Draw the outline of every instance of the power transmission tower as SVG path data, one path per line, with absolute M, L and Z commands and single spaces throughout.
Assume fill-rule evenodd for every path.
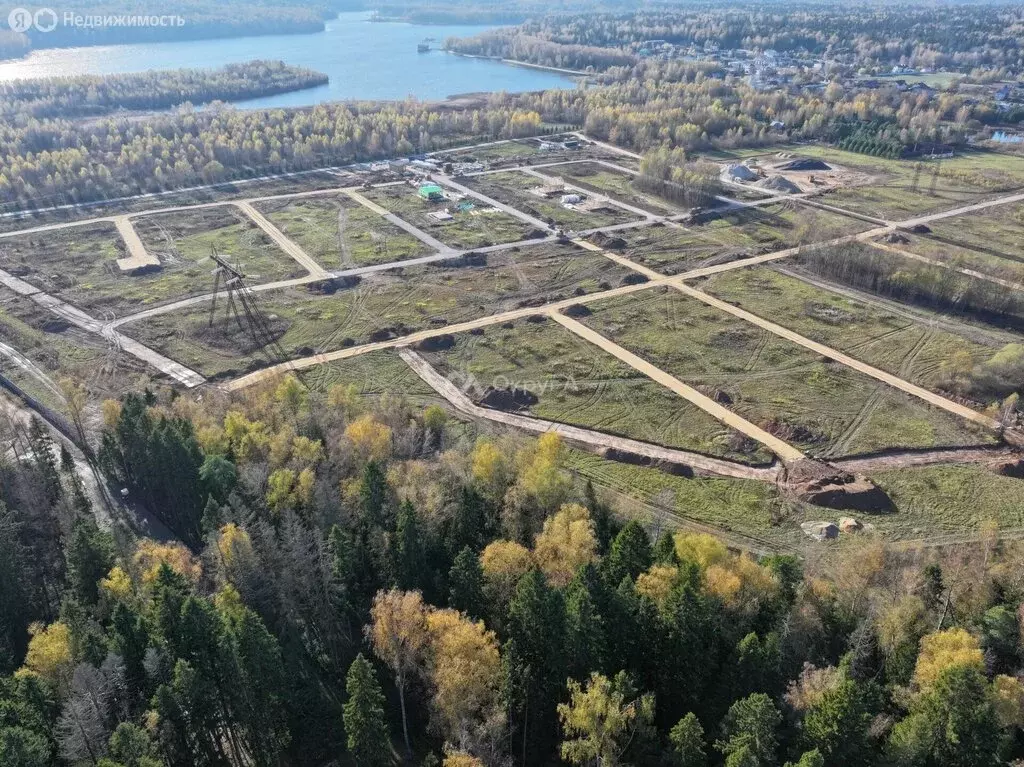
M 215 319 L 218 295 L 222 287 L 227 293 L 225 317 L 233 317 L 240 330 L 249 334 L 255 348 L 263 352 L 272 363 L 285 361 L 286 354 L 278 342 L 269 321 L 259 306 L 254 293 L 245 282 L 245 275 L 236 267 L 228 263 L 224 257 L 216 254 L 211 254 L 211 258 L 217 266 L 213 269 L 214 283 L 208 325 L 212 327 Z

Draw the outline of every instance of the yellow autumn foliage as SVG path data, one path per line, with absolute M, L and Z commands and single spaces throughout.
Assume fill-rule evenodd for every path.
M 542 532 L 536 538 L 533 555 L 535 561 L 552 585 L 562 587 L 570 582 L 578 568 L 593 561 L 596 556 L 597 542 L 589 510 L 578 504 L 565 504 L 553 515 L 544 521 Z
M 679 581 L 679 571 L 677 567 L 670 565 L 663 565 L 655 564 L 647 571 L 639 575 L 636 580 L 636 589 L 638 593 L 646 597 L 658 605 L 662 605 L 666 601 L 672 590 Z
M 40 623 L 31 624 L 29 631 L 31 637 L 24 663 L 23 669 L 36 674 L 54 684 L 58 683 L 65 674 L 69 672 L 72 665 L 70 628 L 65 624 L 58 621 L 47 626 Z
M 475 446 L 472 455 L 472 475 L 475 483 L 483 489 L 493 494 L 501 493 L 508 480 L 510 469 L 506 455 L 492 442 L 487 440 L 479 440 Z
M 124 601 L 130 598 L 133 592 L 133 585 L 130 577 L 126 571 L 120 566 L 115 566 L 110 571 L 107 576 L 99 581 L 99 586 L 102 592 L 112 598 L 120 601 Z
M 352 445 L 357 455 L 363 460 L 384 460 L 390 457 L 392 442 L 392 431 L 390 427 L 375 420 L 371 414 L 365 414 L 349 424 L 345 431 L 345 435 Z
M 142 574 L 143 583 L 150 586 L 156 579 L 161 565 L 166 564 L 173 570 L 193 583 L 197 583 L 202 573 L 202 565 L 183 544 L 173 542 L 165 543 L 160 543 L 150 539 L 144 539 L 139 542 L 134 557 L 134 563 Z
M 426 625 L 430 639 L 428 673 L 434 687 L 433 710 L 444 722 L 446 731 L 453 732 L 466 731 L 473 720 L 485 714 L 498 702 L 501 675 L 501 665 L 497 640 L 494 632 L 487 630 L 482 621 L 474 621 L 455 610 L 427 608 Z
M 992 686 L 994 706 L 1001 725 L 1005 728 L 1016 728 L 1024 726 L 1024 686 L 1019 679 L 1005 675 L 997 675 L 993 681 Z
M 479 759 L 464 752 L 450 752 L 446 754 L 441 767 L 485 767 L 484 762 Z
M 926 635 L 921 640 L 919 653 L 914 673 L 914 679 L 919 689 L 923 691 L 931 688 L 944 670 L 955 667 L 970 667 L 984 673 L 984 656 L 977 639 L 963 628 L 955 628 Z
M 728 550 L 720 540 L 709 534 L 691 533 L 677 533 L 674 538 L 675 548 L 677 556 L 681 562 L 693 562 L 703 569 L 726 562 L 730 556 Z

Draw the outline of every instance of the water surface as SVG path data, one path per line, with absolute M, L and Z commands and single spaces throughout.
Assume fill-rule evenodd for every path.
M 439 50 L 418 54 L 417 45 L 429 37 L 437 40 L 430 45 L 438 48 L 446 37 L 476 35 L 487 27 L 460 25 L 431 26 L 386 22 L 370 22 L 368 13 L 342 13 L 327 23 L 325 32 L 308 35 L 288 35 L 38 50 L 21 60 L 0 61 L 0 80 L 86 74 L 112 74 L 157 69 L 215 67 L 256 59 L 280 59 L 289 64 L 307 67 L 328 74 L 332 80 L 327 86 L 241 102 L 238 106 L 251 107 L 305 106 L 321 102 L 349 99 L 401 99 L 411 96 L 424 100 L 441 99 L 454 94 L 487 91 L 517 92 L 574 87 L 574 81 L 557 73 L 447 54 Z

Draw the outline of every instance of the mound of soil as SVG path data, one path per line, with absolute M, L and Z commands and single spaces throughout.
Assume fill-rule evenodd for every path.
M 892 232 L 881 238 L 883 242 L 890 244 L 907 244 L 911 241 L 906 236 L 897 232 Z
M 477 267 L 482 267 L 487 265 L 487 254 L 470 251 L 459 256 L 430 263 L 429 265 L 439 268 L 454 268 Z
M 643 284 L 649 281 L 648 277 L 639 273 L 632 273 L 622 278 L 620 284 L 624 286 L 629 285 Z
M 800 188 L 796 184 L 782 176 L 775 175 L 757 184 L 760 188 L 789 193 L 796 193 L 800 192 Z
M 537 396 L 528 390 L 516 387 L 499 389 L 488 386 L 480 400 L 481 405 L 490 408 L 507 412 L 520 412 L 525 411 L 538 402 Z
M 927 234 L 932 232 L 931 228 L 924 224 L 917 224 L 908 230 L 912 232 L 918 234 Z
M 830 465 L 807 459 L 787 465 L 784 474 L 784 485 L 798 500 L 814 505 L 839 510 L 853 510 L 867 512 L 888 512 L 895 510 L 892 501 L 884 491 L 865 476 L 849 473 Z
M 309 293 L 323 295 L 332 295 L 339 290 L 350 289 L 359 285 L 361 281 L 361 277 L 357 275 L 350 275 L 341 277 L 331 278 L 307 284 L 306 288 Z
M 827 171 L 832 170 L 832 167 L 820 160 L 810 159 L 796 159 L 777 167 L 778 170 L 793 172 Z
M 569 317 L 577 318 L 590 316 L 592 312 L 586 305 L 580 304 L 574 304 L 563 310 L 563 314 Z
M 684 464 L 657 460 L 632 452 L 610 447 L 602 450 L 601 455 L 606 459 L 632 465 L 655 468 L 670 474 L 687 478 L 691 478 L 695 475 L 691 466 Z
M 436 352 L 451 349 L 456 343 L 454 336 L 450 334 L 444 334 L 424 339 L 415 344 L 414 348 L 419 351 L 428 352 Z
M 1020 479 L 1024 479 L 1024 458 L 1017 460 L 1010 460 L 999 463 L 994 468 L 997 474 Z

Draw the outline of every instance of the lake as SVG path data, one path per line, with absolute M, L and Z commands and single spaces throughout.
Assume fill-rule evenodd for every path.
M 519 92 L 576 86 L 573 80 L 554 72 L 508 65 L 495 61 L 461 57 L 438 50 L 418 54 L 417 45 L 429 37 L 437 40 L 430 45 L 439 47 L 448 36 L 472 36 L 488 27 L 461 25 L 423 25 L 370 21 L 368 12 L 344 13 L 327 22 L 325 32 L 309 35 L 282 35 L 224 39 L 36 50 L 24 59 L 0 62 L 0 80 L 86 74 L 113 74 L 156 69 L 207 68 L 256 59 L 282 60 L 289 64 L 310 68 L 329 75 L 330 84 L 312 89 L 241 102 L 237 105 L 248 108 L 309 106 L 320 102 L 353 99 L 401 99 L 411 96 L 425 101 L 469 92 L 498 91 Z

